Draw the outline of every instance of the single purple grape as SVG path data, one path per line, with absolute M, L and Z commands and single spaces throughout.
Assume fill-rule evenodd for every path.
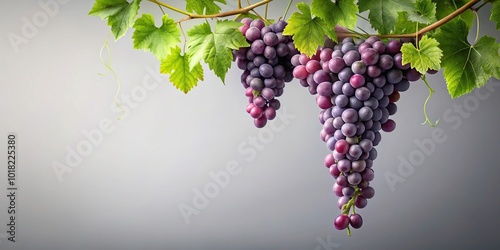
M 350 222 L 349 218 L 346 214 L 342 214 L 335 218 L 334 223 L 334 227 L 338 230 L 342 230 L 346 229 Z
M 353 228 L 358 229 L 363 225 L 363 221 L 362 217 L 358 214 L 357 213 L 355 214 L 351 214 L 349 217 L 350 224 Z
M 370 186 L 369 187 L 362 189 L 361 194 L 361 195 L 367 199 L 369 199 L 373 198 L 375 194 L 375 190 Z

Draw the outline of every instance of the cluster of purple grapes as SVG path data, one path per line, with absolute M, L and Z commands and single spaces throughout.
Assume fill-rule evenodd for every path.
M 268 26 L 260 19 L 253 20 L 249 18 L 243 18 L 240 30 L 251 45 L 249 48 L 242 48 L 233 51 L 237 65 L 243 72 L 241 76 L 241 82 L 246 90 L 246 95 L 249 99 L 249 103 L 246 110 L 254 120 L 254 125 L 259 128 L 265 127 L 267 120 L 273 120 L 276 116 L 276 112 L 280 107 L 280 102 L 276 97 L 282 96 L 285 83 L 293 80 L 291 57 L 299 53 L 295 47 L 291 38 L 282 34 L 283 31 L 287 24 L 285 21 L 280 21 L 274 24 Z
M 394 130 L 396 124 L 389 116 L 395 114 L 397 110 L 396 102 L 399 98 L 399 93 L 408 90 L 410 81 L 420 80 L 420 74 L 408 65 L 402 65 L 402 55 L 400 51 L 402 44 L 400 40 L 391 40 L 385 43 L 376 37 L 370 37 L 365 40 L 359 39 L 346 38 L 340 43 L 332 44 L 331 48 L 325 47 L 320 48 L 316 54 L 310 58 L 303 54 L 293 56 L 291 62 L 295 67 L 292 74 L 299 80 L 301 85 L 307 88 L 312 95 L 316 95 L 317 105 L 322 109 L 319 119 L 323 126 L 320 135 L 328 149 L 332 151 L 324 159 L 325 165 L 336 180 L 333 186 L 333 193 L 339 197 L 337 202 L 341 213 L 334 221 L 335 228 L 339 230 L 347 229 L 350 235 L 349 225 L 354 228 L 360 228 L 363 223 L 362 217 L 355 212 L 355 208 L 364 208 L 367 204 L 367 200 L 373 197 L 375 193 L 369 182 L 374 179 L 373 161 L 377 158 L 377 152 L 375 148 L 381 141 L 381 131 L 390 132 Z

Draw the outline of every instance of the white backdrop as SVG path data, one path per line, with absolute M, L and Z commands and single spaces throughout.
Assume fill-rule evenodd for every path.
M 94 1 L 70 1 L 40 0 L 4 2 L 0 12 L 0 73 L 1 77 L 0 92 L 0 149 L 4 157 L 0 164 L 0 243 L 1 250 L 34 249 L 328 249 L 491 249 L 499 243 L 498 230 L 500 223 L 497 188 L 500 139 L 498 113 L 500 81 L 491 79 L 488 86 L 468 96 L 450 100 L 441 73 L 429 78 L 436 92 L 428 107 L 430 119 L 442 119 L 437 129 L 423 125 L 423 104 L 428 91 L 422 81 L 415 82 L 398 103 L 397 128 L 392 134 L 384 133 L 375 165 L 376 178 L 372 183 L 377 192 L 366 208 L 359 210 L 365 224 L 350 237 L 333 229 L 333 220 L 339 213 L 331 188 L 334 180 L 323 165 L 323 158 L 328 151 L 319 136 L 318 109 L 312 96 L 294 80 L 286 86 L 277 120 L 268 123 L 265 129 L 257 130 L 245 110 L 247 101 L 239 80 L 240 71 L 234 66 L 228 73 L 226 86 L 205 67 L 205 80 L 187 95 L 175 89 L 159 71 L 159 64 L 152 55 L 132 48 L 131 32 L 116 43 L 110 42 L 112 65 L 123 84 L 117 100 L 127 111 L 123 120 L 113 103 L 117 84 L 111 73 L 101 76 L 106 70 L 99 58 L 99 51 L 109 32 L 104 20 L 87 15 Z M 16 243 L 8 242 L 7 136 L 11 131 L 17 134 L 17 156 Z M 500 34 L 488 20 L 489 9 L 481 9 L 481 34 L 489 34 L 500 40 Z M 271 15 L 279 16 L 288 1 L 274 1 Z M 55 2 L 60 9 L 48 14 L 40 4 Z M 157 7 L 145 2 L 142 11 L 160 13 Z M 386 175 L 399 176 L 401 182 L 392 183 L 386 180 Z M 410 162 L 409 172 L 401 172 L 404 161 Z M 432 133 L 443 133 L 442 140 L 433 139 Z M 192 214 L 183 215 L 178 207 L 191 210 Z M 17 46 L 11 41 L 14 36 L 22 38 Z M 185 22 L 185 30 L 197 22 Z M 418 147 L 425 141 L 428 150 Z M 27 27 L 30 23 L 35 26 L 30 32 Z

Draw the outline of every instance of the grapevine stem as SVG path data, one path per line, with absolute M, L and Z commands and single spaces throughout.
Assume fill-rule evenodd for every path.
M 246 7 L 240 8 L 233 10 L 225 12 L 217 13 L 218 14 L 202 15 L 196 14 L 184 11 L 168 4 L 160 1 L 158 0 L 148 0 L 151 2 L 162 6 L 179 13 L 183 14 L 187 16 L 179 20 L 178 22 L 181 22 L 186 21 L 191 19 L 208 18 L 214 18 L 231 16 L 243 13 L 247 13 L 258 7 L 259 7 L 273 1 L 274 0 L 263 0 L 257 3 L 250 5 Z
M 466 4 L 458 9 L 447 16 L 436 22 L 420 30 L 418 33 L 419 36 L 425 33 L 433 30 L 443 25 L 457 16 L 461 14 L 470 8 L 477 3 L 481 1 L 482 0 L 472 0 Z
M 148 0 L 151 2 L 167 8 L 174 11 L 188 16 L 192 15 L 192 13 L 187 12 L 173 6 L 162 2 L 161 1 L 153 0 Z
M 269 3 L 266 3 L 265 8 L 265 16 L 264 16 L 267 21 L 268 15 L 268 13 Z
M 286 18 L 286 16 L 290 8 L 293 1 L 294 0 L 290 0 L 285 11 L 285 12 L 283 16 L 283 20 L 287 19 Z
M 461 7 L 440 20 L 425 27 L 421 29 L 417 32 L 409 34 L 370 34 L 370 36 L 376 36 L 380 38 L 410 38 L 419 37 L 426 33 L 435 29 L 443 25 L 457 16 L 461 14 L 472 7 L 472 6 L 481 1 L 482 0 L 472 0 Z M 338 35 L 348 36 L 355 37 L 359 37 L 358 33 L 357 35 L 350 32 L 337 32 Z
M 251 10 L 252 12 L 266 23 L 266 25 L 270 25 L 271 24 L 270 21 L 267 20 L 267 17 L 263 17 L 254 10 Z
M 266 17 L 262 17 L 259 13 L 252 9 L 251 11 L 258 17 L 266 23 L 266 25 L 270 25 L 271 24 L 267 19 L 267 11 L 266 13 Z M 250 1 L 248 0 L 247 0 L 247 4 L 250 5 L 251 5 Z
M 476 11 L 476 12 L 485 5 L 491 1 L 487 0 L 486 1 L 482 3 L 482 4 L 475 8 L 471 8 L 472 11 Z

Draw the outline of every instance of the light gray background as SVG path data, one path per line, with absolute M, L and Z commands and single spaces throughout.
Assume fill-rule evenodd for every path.
M 484 87 L 480 93 L 489 93 L 489 97 L 479 101 L 473 96 L 450 100 L 441 73 L 431 77 L 430 81 L 436 92 L 429 104 L 430 119 L 442 118 L 439 127 L 447 136 L 402 183 L 396 183 L 393 191 L 383 175 L 389 172 L 398 174 L 399 156 L 407 159 L 418 150 L 415 141 L 431 138 L 432 128 L 420 125 L 423 120 L 422 105 L 428 92 L 422 81 L 415 82 L 398 103 L 399 111 L 394 117 L 398 125 L 395 132 L 383 135 L 382 143 L 377 147 L 380 156 L 375 162 L 376 178 L 372 183 L 377 193 L 365 209 L 357 210 L 364 217 L 364 226 L 349 237 L 333 228 L 333 220 L 339 213 L 331 190 L 333 179 L 323 165 L 323 157 L 328 151 L 319 137 L 318 109 L 312 96 L 295 81 L 288 84 L 281 99 L 283 109 L 293 116 L 286 125 L 278 120 L 269 123 L 284 128 L 273 133 L 271 141 L 251 159 L 237 150 L 240 144 L 259 134 L 245 110 L 247 101 L 238 79 L 240 72 L 235 66 L 228 72 L 226 87 L 206 68 L 205 81 L 186 96 L 168 83 L 168 77 L 158 73 L 158 62 L 151 54 L 132 49 L 131 31 L 116 43 L 110 42 L 112 65 L 122 82 L 121 97 L 128 95 L 147 78 L 162 78 L 161 85 L 147 92 L 143 101 L 137 103 L 124 120 L 116 120 L 121 115 L 111 108 L 117 85 L 111 74 L 98 76 L 107 70 L 100 62 L 99 51 L 109 31 L 104 21 L 87 15 L 94 1 L 69 1 L 25 44 L 20 44 L 17 54 L 8 40 L 8 33 L 22 34 L 23 18 L 31 20 L 41 9 L 37 1 L 9 1 L 1 6 L 0 47 L 0 118 L 0 152 L 6 152 L 6 134 L 13 131 L 18 134 L 19 179 L 17 243 L 13 244 L 4 239 L 7 220 L 6 179 L 6 159 L 0 165 L 0 222 L 0 249 L 52 249 L 369 249 L 494 249 L 500 242 L 498 188 L 500 149 L 499 81 L 491 79 L 492 93 Z M 242 169 L 216 197 L 186 224 L 178 208 L 179 204 L 192 205 L 195 189 L 201 190 L 212 181 L 209 173 L 223 171 L 230 161 L 237 161 Z M 67 147 L 74 148 L 86 138 L 81 131 L 98 129 L 100 121 L 110 119 L 114 128 L 75 169 L 59 182 L 52 168 L 54 162 L 66 163 Z M 446 113 L 458 118 L 452 107 L 457 104 L 473 104 L 477 101 L 459 125 L 442 117 Z M 499 34 L 488 20 L 489 9 L 481 10 L 481 33 L 500 38 Z M 270 12 L 276 17 L 282 13 L 287 1 L 274 1 Z M 144 1 L 142 12 L 160 13 L 157 7 Z M 185 22 L 185 30 L 197 22 Z

